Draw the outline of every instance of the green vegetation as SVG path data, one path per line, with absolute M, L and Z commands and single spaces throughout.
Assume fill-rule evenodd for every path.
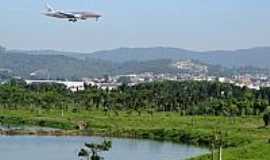
M 37 85 L 27 86 L 22 83 L 11 82 L 10 84 L 0 86 L 0 124 L 5 125 L 28 125 L 58 128 L 68 130 L 73 130 L 79 133 L 91 135 L 116 136 L 153 139 L 162 141 L 166 140 L 180 143 L 184 143 L 209 147 L 210 148 L 217 133 L 223 136 L 221 140 L 215 143 L 224 146 L 224 159 L 241 160 L 268 160 L 270 156 L 269 150 L 270 129 L 264 125 L 264 118 L 267 114 L 269 102 L 270 92 L 270 88 L 264 88 L 258 91 L 237 87 L 230 84 L 213 83 L 205 82 L 159 82 L 139 85 L 134 87 L 121 86 L 118 90 L 109 91 L 105 91 L 92 87 L 88 86 L 86 91 L 74 93 L 67 91 L 62 85 Z M 195 159 L 205 160 L 211 159 L 211 155 L 207 155 Z M 84 124 L 82 128 L 79 124 Z
M 65 89 L 66 86 L 54 84 L 32 85 L 28 86 L 21 82 L 10 81 L 10 84 L 2 85 L 0 87 L 0 105 L 2 108 L 15 109 L 20 109 L 22 108 L 31 110 L 39 108 L 48 110 L 52 109 L 73 110 L 73 112 L 81 110 L 102 109 L 107 113 L 118 112 L 116 111 L 137 112 L 139 116 L 141 111 L 148 111 L 151 115 L 155 112 L 176 112 L 182 115 L 204 115 L 227 116 L 262 115 L 269 104 L 270 96 L 270 88 L 263 88 L 259 91 L 238 87 L 231 84 L 224 84 L 216 82 L 195 82 L 191 81 L 179 82 L 167 81 L 142 84 L 132 87 L 130 87 L 123 85 L 119 89 L 110 91 L 98 89 L 96 87 L 86 86 L 86 90 L 74 93 L 71 92 Z
M 268 107 L 265 111 L 264 116 L 263 114 L 263 119 L 266 127 L 270 125 L 270 107 Z

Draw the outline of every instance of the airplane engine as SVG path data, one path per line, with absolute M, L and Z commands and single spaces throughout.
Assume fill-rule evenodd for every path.
M 69 19 L 69 22 L 75 22 L 79 21 L 75 18 L 73 19 Z

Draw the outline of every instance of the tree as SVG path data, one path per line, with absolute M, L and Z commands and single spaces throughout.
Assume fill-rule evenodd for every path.
M 216 159 L 215 158 L 215 153 L 217 148 L 218 150 L 218 159 L 221 160 L 223 159 L 223 155 L 221 154 L 223 154 L 224 138 L 224 133 L 223 133 L 220 131 L 217 132 L 216 130 L 215 132 L 212 138 L 213 138 L 211 144 L 212 156 L 212 160 Z
M 100 160 L 105 159 L 97 154 L 100 152 L 110 151 L 108 150 L 110 150 L 112 146 L 112 142 L 111 141 L 107 141 L 105 140 L 102 144 L 86 143 L 85 144 L 85 148 L 82 148 L 79 153 L 78 156 L 80 157 L 84 157 L 88 160 Z
M 270 125 L 270 107 L 268 107 L 265 111 L 264 115 L 263 116 L 263 120 L 265 124 L 266 127 Z

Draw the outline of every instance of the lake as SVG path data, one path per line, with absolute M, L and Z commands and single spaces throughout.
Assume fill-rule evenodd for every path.
M 43 137 L 35 136 L 0 136 L 0 159 L 3 160 L 80 160 L 77 156 L 78 152 L 85 142 L 92 142 L 99 143 L 103 142 L 104 138 L 96 137 L 59 137 L 47 136 Z M 206 153 L 208 153 L 207 149 L 191 146 L 178 144 L 167 142 L 161 142 L 149 140 L 122 139 L 118 138 L 112 138 L 112 149 L 108 152 L 104 154 L 105 160 L 181 160 Z

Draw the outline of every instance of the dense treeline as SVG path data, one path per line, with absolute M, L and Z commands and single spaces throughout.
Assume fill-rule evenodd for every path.
M 116 90 L 102 90 L 95 87 L 86 86 L 86 90 L 74 93 L 67 90 L 64 85 L 52 84 L 26 85 L 23 83 L 17 83 L 13 82 L 0 86 L 0 105 L 2 108 L 13 109 L 25 108 L 34 110 L 40 108 L 49 110 L 54 108 L 68 110 L 75 112 L 82 110 L 101 109 L 106 112 L 120 110 L 129 112 L 136 111 L 139 115 L 142 111 L 146 111 L 152 115 L 155 111 L 170 112 L 178 112 L 183 115 L 224 115 L 228 116 L 245 115 L 257 115 L 263 113 L 269 104 L 270 98 L 270 88 L 263 88 L 259 91 L 238 87 L 231 84 L 224 84 L 216 82 L 196 82 L 192 81 L 178 82 L 166 81 L 164 82 L 158 82 L 142 84 L 133 87 L 123 86 Z

